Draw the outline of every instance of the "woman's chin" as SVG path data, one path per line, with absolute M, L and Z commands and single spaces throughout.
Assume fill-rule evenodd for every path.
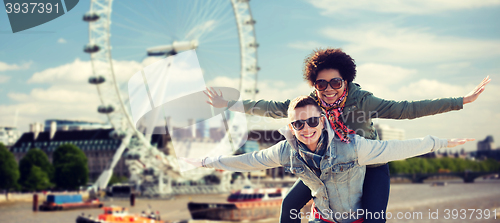
M 336 102 L 336 100 L 323 100 L 328 104 L 332 104 Z
M 336 97 L 332 98 L 325 97 L 321 99 L 323 100 L 323 101 L 328 104 L 332 104 L 336 102 L 337 98 Z

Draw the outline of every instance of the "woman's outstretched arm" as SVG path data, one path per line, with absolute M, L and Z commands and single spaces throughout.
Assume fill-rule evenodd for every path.
M 257 101 L 249 100 L 245 100 L 241 103 L 243 104 L 243 108 L 246 114 L 268 117 L 275 118 L 287 118 L 287 112 L 290 101 L 291 100 L 287 100 L 282 102 L 275 101 L 269 100 L 271 101 L 261 100 Z M 215 89 L 211 88 L 211 89 L 207 88 L 207 90 L 203 93 L 210 99 L 206 102 L 216 108 L 227 108 L 234 111 L 241 111 L 242 109 L 232 109 L 230 108 L 234 105 L 236 101 L 231 101 L 225 100 L 223 95 L 221 91 L 217 92 Z
M 428 100 L 412 101 L 399 101 L 387 100 L 376 97 L 371 94 L 368 94 L 360 101 L 361 109 L 368 114 L 369 114 L 370 118 L 404 119 L 412 119 L 420 117 L 442 113 L 454 110 L 459 110 L 463 108 L 463 105 L 475 101 L 484 90 L 486 85 L 492 80 L 488 76 L 483 79 L 481 83 L 474 88 L 470 93 L 463 97 L 451 98 L 444 98 Z

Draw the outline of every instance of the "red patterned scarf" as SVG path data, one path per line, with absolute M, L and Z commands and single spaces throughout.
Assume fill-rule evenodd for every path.
M 341 140 L 341 141 L 346 143 L 350 143 L 350 139 L 348 134 L 355 134 L 355 131 L 351 130 L 345 125 L 341 119 L 341 117 L 345 104 L 348 94 L 348 90 L 349 89 L 345 88 L 344 92 L 340 98 L 332 104 L 328 104 L 318 97 L 316 89 L 314 92 L 314 97 L 313 97 L 326 114 L 327 117 L 333 129 L 336 134 Z

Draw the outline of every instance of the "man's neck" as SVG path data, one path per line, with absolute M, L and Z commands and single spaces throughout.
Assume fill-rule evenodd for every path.
M 315 152 L 315 151 L 317 147 L 317 142 L 315 143 L 313 143 L 309 145 L 306 145 L 309 150 L 313 152 Z

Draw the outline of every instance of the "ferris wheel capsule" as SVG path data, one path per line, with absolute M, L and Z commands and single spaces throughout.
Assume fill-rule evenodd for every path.
M 170 45 L 164 45 L 147 48 L 147 55 L 150 56 L 160 56 L 167 55 L 165 56 L 173 55 L 185 51 L 195 49 L 198 47 L 198 41 L 194 40 L 190 41 L 175 41 Z
M 104 76 L 100 75 L 98 76 L 93 76 L 89 77 L 88 83 L 89 82 L 91 84 L 100 84 L 104 82 L 105 82 L 105 80 Z
M 198 41 L 194 40 L 190 41 L 181 41 L 183 42 L 178 41 L 174 41 L 172 45 L 174 50 L 178 53 L 184 51 L 195 49 L 198 47 Z
M 152 47 L 147 49 L 146 49 L 148 57 L 149 56 L 161 56 L 165 55 L 167 56 L 171 55 L 175 55 L 176 53 L 172 45 L 163 45 L 161 46 Z
M 100 17 L 99 15 L 94 12 L 88 12 L 83 16 L 83 20 L 87 22 L 92 22 L 97 21 Z
M 111 113 L 115 110 L 114 107 L 115 106 L 109 105 L 100 105 L 98 108 L 98 112 L 100 113 L 107 114 Z
M 99 51 L 100 49 L 100 47 L 94 44 L 87 44 L 84 48 L 84 52 L 89 53 L 95 53 Z

